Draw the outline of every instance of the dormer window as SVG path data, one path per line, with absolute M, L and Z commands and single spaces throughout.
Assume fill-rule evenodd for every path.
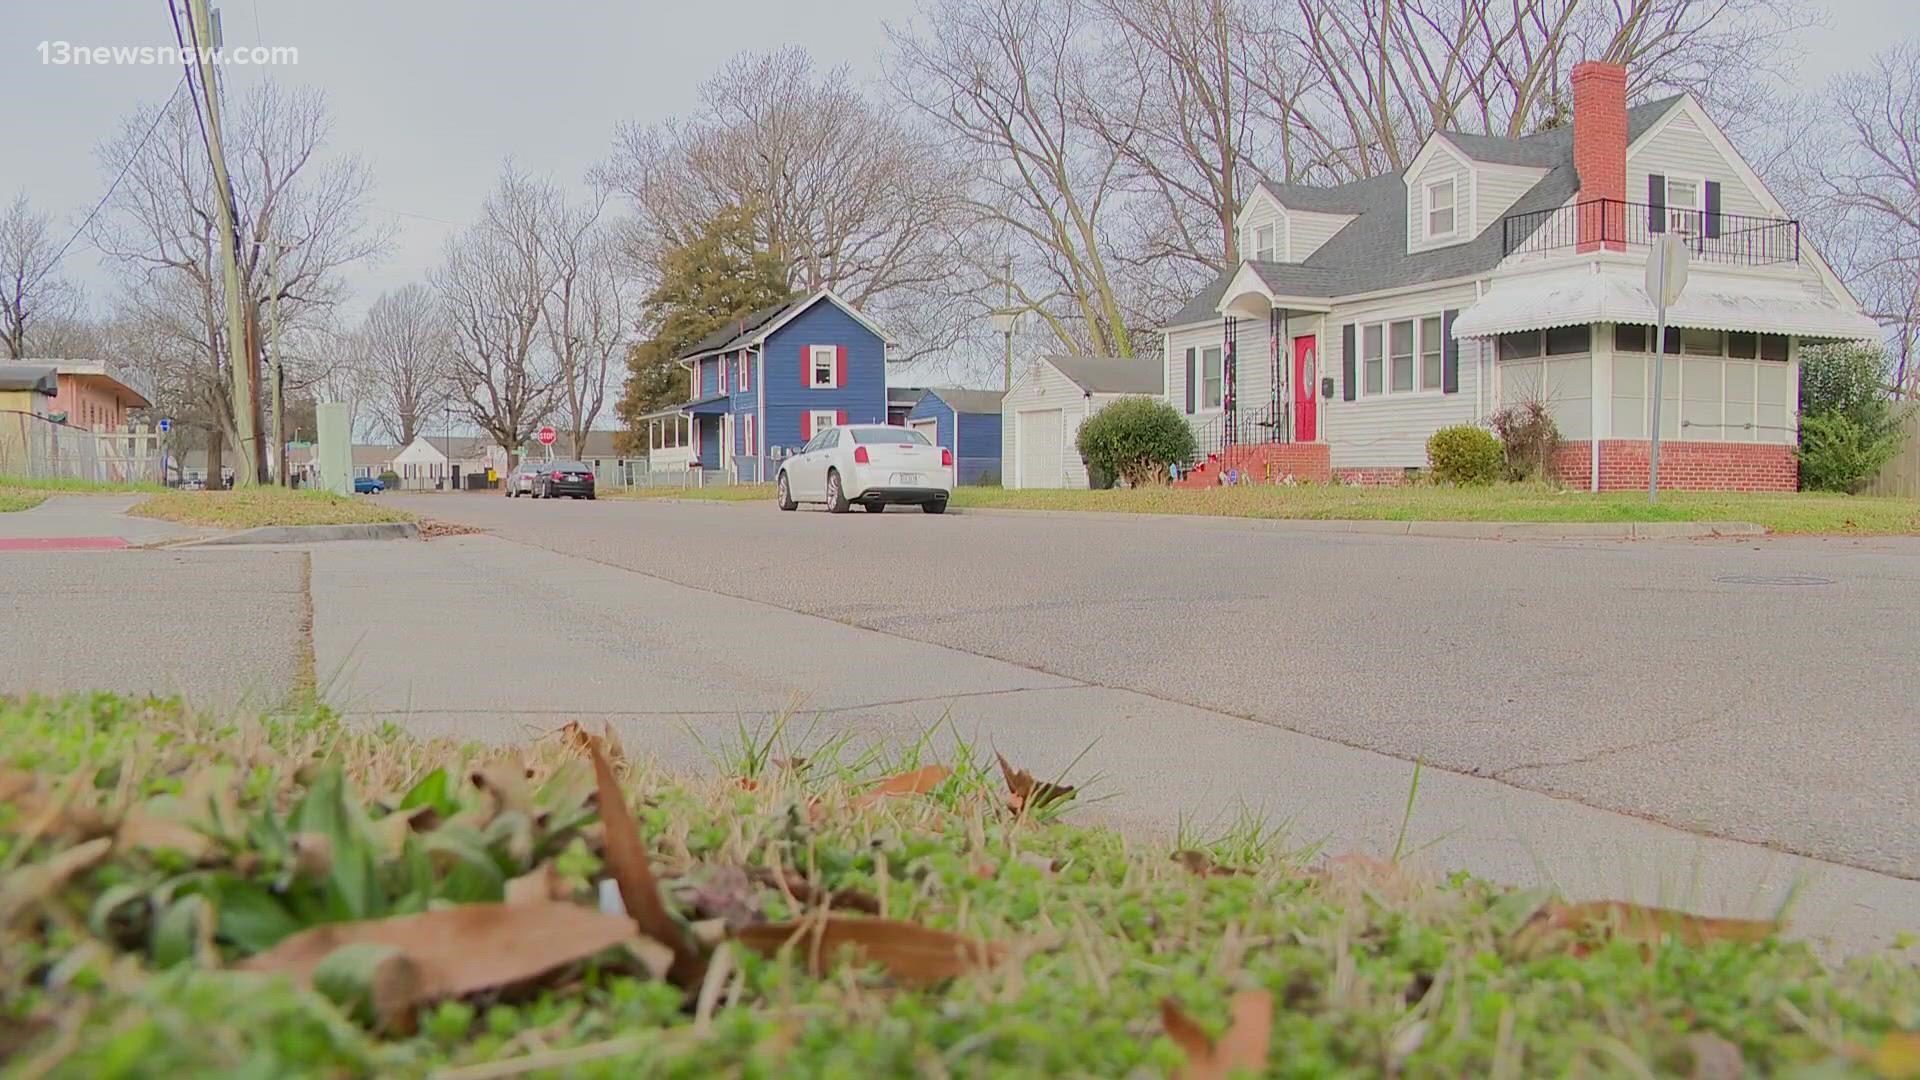
M 1424 189 L 1425 235 L 1428 240 L 1453 237 L 1456 230 L 1456 187 L 1454 179 L 1446 179 L 1428 183 Z
M 1253 249 L 1253 257 L 1256 261 L 1269 262 L 1276 262 L 1276 229 L 1273 224 L 1259 226 L 1255 231 L 1255 243 Z

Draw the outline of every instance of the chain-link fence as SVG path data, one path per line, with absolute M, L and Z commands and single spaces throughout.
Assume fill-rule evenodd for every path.
M 66 479 L 105 483 L 163 483 L 165 479 L 161 435 L 149 429 L 127 429 L 111 432 L 90 431 L 24 412 L 0 412 L 0 475 L 45 479 Z

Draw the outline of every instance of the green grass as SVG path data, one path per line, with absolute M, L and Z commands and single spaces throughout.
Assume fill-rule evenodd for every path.
M 802 903 L 776 886 L 723 885 L 729 871 L 781 864 L 825 889 L 858 891 L 896 918 L 1004 944 L 1009 954 L 992 969 L 916 990 L 892 986 L 880 971 L 844 966 L 813 976 L 796 961 L 715 945 L 711 984 L 692 992 L 644 975 L 618 949 L 522 986 L 423 1005 L 415 1025 L 374 1035 L 350 1005 L 364 986 L 342 962 L 320 993 L 232 968 L 298 927 L 391 911 L 498 899 L 503 881 L 549 858 L 569 898 L 588 902 L 606 867 L 577 752 L 557 737 L 519 748 L 480 749 L 343 726 L 325 713 L 213 722 L 171 705 L 100 696 L 0 704 L 0 874 L 0 1055 L 24 1074 L 95 1078 L 220 1075 L 858 1076 L 1159 1076 L 1184 1060 L 1158 1018 L 1170 998 L 1217 1035 L 1234 992 L 1255 987 L 1273 994 L 1267 1076 L 1699 1076 L 1693 1046 L 1716 1039 L 1748 1075 L 1869 1076 L 1865 1055 L 1920 1025 L 1920 970 L 1891 952 L 1829 966 L 1803 944 L 1531 935 L 1543 896 L 1376 862 L 1338 862 L 1318 873 L 1264 825 L 1184 838 L 1208 851 L 1186 863 L 1237 871 L 1199 877 L 1159 846 L 1047 816 L 1019 819 L 1004 811 L 997 765 L 962 746 L 940 787 L 857 806 L 859 776 L 927 763 L 930 743 L 869 754 L 745 728 L 706 778 L 672 774 L 640 762 L 627 773 L 628 795 L 672 915 L 690 922 L 726 910 L 737 925 L 793 917 Z M 51 870 L 130 805 L 192 823 L 209 840 L 202 857 L 122 846 L 59 884 Z M 399 805 L 432 809 L 391 855 L 370 839 Z M 522 794 L 483 795 L 467 778 L 519 777 Z M 18 790 L 22 774 L 40 784 L 36 808 Z M 725 773 L 745 763 L 761 768 L 751 783 Z M 1018 762 L 1045 776 L 1066 762 Z
M 85 494 L 142 493 L 163 493 L 170 489 L 156 483 L 111 483 L 63 477 L 24 477 L 0 475 L 0 489 L 49 493 Z
M 343 497 L 324 492 L 259 487 L 225 491 L 172 491 L 158 494 L 132 507 L 128 513 L 190 525 L 231 529 L 278 526 L 380 523 L 411 521 L 414 515 L 381 506 L 376 499 L 365 497 Z
M 952 493 L 954 507 L 1065 511 L 1091 511 L 1310 520 L 1469 521 L 1498 522 L 1650 522 L 1673 521 L 1753 522 L 1781 534 L 1887 535 L 1920 533 L 1920 500 L 1818 493 L 1767 494 L 1663 492 L 1657 504 L 1649 504 L 1644 493 L 1585 493 L 1534 485 L 1503 484 L 1481 489 L 1422 486 L 1383 488 L 1307 485 L 1292 487 L 1252 485 L 1203 489 L 1013 490 L 990 487 L 959 487 Z M 648 492 L 646 496 L 725 501 L 772 499 L 772 488 L 762 485 Z
M 4 488 L 0 488 L 0 513 L 23 511 L 39 505 L 48 497 L 43 493 Z

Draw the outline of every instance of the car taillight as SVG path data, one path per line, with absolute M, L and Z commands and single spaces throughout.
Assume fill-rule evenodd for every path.
M 556 470 L 551 473 L 551 479 L 555 481 L 559 481 L 564 479 L 564 474 L 560 471 Z
M 953 463 L 953 458 L 951 450 L 943 447 L 941 451 L 941 464 L 945 467 L 951 467 Z
M 584 479 L 590 482 L 594 480 L 594 475 L 591 471 L 584 474 Z
M 870 464 L 870 456 L 865 446 L 856 446 L 854 454 L 854 461 L 858 464 Z

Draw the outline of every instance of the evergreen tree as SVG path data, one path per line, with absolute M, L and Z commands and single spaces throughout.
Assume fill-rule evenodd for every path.
M 634 444 L 644 444 L 644 433 L 637 429 L 637 416 L 688 399 L 687 374 L 673 360 L 712 332 L 752 312 L 790 299 L 787 260 L 756 245 L 754 211 L 748 207 L 729 207 L 718 214 L 695 236 L 665 252 L 660 261 L 658 283 L 643 303 L 642 320 L 649 337 L 628 350 L 628 376 L 618 408 Z

